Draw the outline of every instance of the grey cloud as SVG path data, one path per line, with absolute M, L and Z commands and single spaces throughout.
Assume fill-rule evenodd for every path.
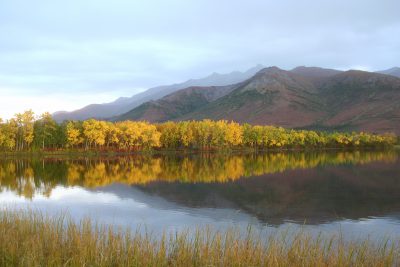
M 256 0 L 186 1 L 182 0 L 160 1 L 130 1 L 126 0 L 108 1 L 103 0 L 82 1 L 78 0 L 62 1 L 44 0 L 32 1 L 15 0 L 0 2 L 0 87 L 12 88 L 27 95 L 46 94 L 55 90 L 59 93 L 100 92 L 112 92 L 116 98 L 120 94 L 128 96 L 141 89 L 203 76 L 213 72 L 229 72 L 233 70 L 244 70 L 258 63 L 290 68 L 300 65 L 309 65 L 338 68 L 347 68 L 362 66 L 373 70 L 384 69 L 399 65 L 400 53 L 400 2 L 396 0 L 319 1 L 315 0 L 295 1 L 274 1 Z

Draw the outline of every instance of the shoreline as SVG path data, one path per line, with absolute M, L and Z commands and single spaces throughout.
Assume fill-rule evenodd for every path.
M 154 150 L 156 149 L 148 150 L 125 151 L 103 150 L 66 150 L 44 151 L 13 151 L 15 152 L 6 151 L 0 152 L 0 158 L 37 157 L 47 157 L 51 156 L 66 157 L 99 157 L 103 156 L 110 157 L 117 156 L 117 157 L 141 155 L 142 156 L 173 155 L 193 155 L 210 154 L 223 155 L 252 154 L 284 153 L 289 153 L 336 152 L 381 151 L 400 151 L 400 145 L 396 145 L 391 147 L 365 147 L 343 148 L 336 147 L 314 148 L 293 148 L 271 149 L 251 149 L 247 148 L 243 149 L 226 149 L 218 150 L 214 149 L 210 150 L 184 149 L 171 150 L 167 149 Z

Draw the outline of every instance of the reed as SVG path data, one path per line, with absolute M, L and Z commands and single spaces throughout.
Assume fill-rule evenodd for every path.
M 301 231 L 294 233 L 287 231 L 281 231 L 264 238 L 251 228 L 244 234 L 234 230 L 230 230 L 222 232 L 210 230 L 209 228 L 171 233 L 165 233 L 161 236 L 155 236 L 143 231 L 133 232 L 129 230 L 102 225 L 86 220 L 75 222 L 66 215 L 52 217 L 31 211 L 17 211 L 5 210 L 0 212 L 0 266 L 187 266 L 399 266 L 400 262 L 399 242 L 387 239 L 380 242 L 372 242 L 368 240 L 362 240 L 347 242 L 342 239 L 341 235 L 326 237 L 320 235 L 315 237 Z

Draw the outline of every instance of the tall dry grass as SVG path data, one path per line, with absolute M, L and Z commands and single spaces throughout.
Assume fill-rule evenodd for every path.
M 365 240 L 350 242 L 345 242 L 340 236 L 325 237 L 321 236 L 313 237 L 303 232 L 293 234 L 289 232 L 280 232 L 265 238 L 250 229 L 245 236 L 233 230 L 224 232 L 218 232 L 207 229 L 166 234 L 157 237 L 143 232 L 133 232 L 108 226 L 102 226 L 85 219 L 77 224 L 64 215 L 53 218 L 31 211 L 6 211 L 0 211 L 0 266 L 7 266 L 190 266 L 398 266 L 400 262 L 399 242 L 391 240 L 384 240 L 378 243 Z

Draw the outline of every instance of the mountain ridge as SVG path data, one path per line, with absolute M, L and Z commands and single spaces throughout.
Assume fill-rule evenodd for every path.
M 348 71 L 341 71 L 311 67 L 301 67 L 288 71 L 273 67 L 261 69 L 252 77 L 242 82 L 233 85 L 217 98 L 209 101 L 197 102 L 195 96 L 189 93 L 190 88 L 180 90 L 156 101 L 150 106 L 140 106 L 125 114 L 123 119 L 146 120 L 153 122 L 160 122 L 170 120 L 213 119 L 222 119 L 233 120 L 244 123 L 263 124 L 272 124 L 290 128 L 309 128 L 330 129 L 363 130 L 375 132 L 393 131 L 400 134 L 400 79 L 394 76 L 378 73 L 352 70 Z M 181 112 L 170 116 L 167 111 L 180 105 Z M 217 87 L 203 87 L 196 90 L 221 90 Z M 149 116 L 156 108 L 158 113 L 156 117 Z M 136 113 L 137 109 L 142 109 L 142 114 Z
M 195 79 L 190 79 L 182 83 L 178 83 L 170 85 L 160 86 L 154 87 L 134 95 L 131 97 L 121 97 L 112 102 L 99 104 L 90 104 L 80 109 L 69 112 L 65 111 L 58 111 L 53 114 L 54 119 L 60 122 L 66 120 L 83 120 L 91 118 L 101 119 L 105 119 L 117 116 L 129 111 L 143 103 L 153 100 L 156 100 L 176 91 L 193 86 L 221 86 L 233 84 L 244 80 L 251 77 L 258 71 L 264 67 L 260 64 L 259 64 L 243 72 L 235 71 L 225 74 L 220 74 L 215 72 L 203 78 Z
M 378 71 L 378 73 L 390 75 L 395 76 L 400 78 L 400 67 L 394 67 L 386 70 Z

